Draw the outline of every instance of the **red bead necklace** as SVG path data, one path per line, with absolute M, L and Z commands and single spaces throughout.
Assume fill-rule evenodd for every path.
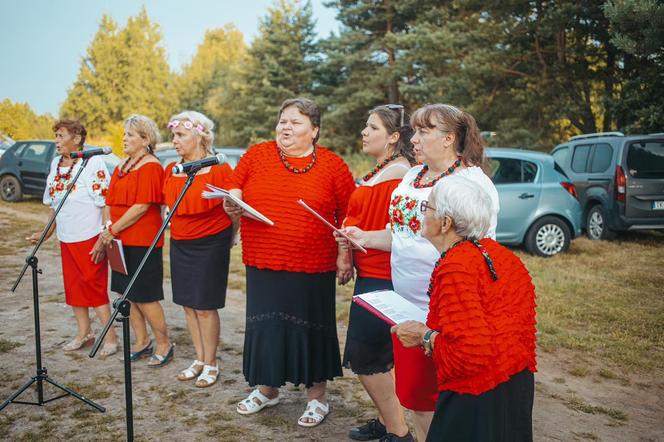
M 145 152 L 144 154 L 140 156 L 137 160 L 130 164 L 129 163 L 129 162 L 131 158 L 127 158 L 123 164 L 119 169 L 117 174 L 119 178 L 121 178 L 125 176 L 131 172 L 134 168 L 147 154 Z M 129 165 L 128 169 L 127 165 Z
M 423 177 L 429 169 L 426 163 L 415 178 L 413 183 L 414 187 L 419 189 L 433 187 L 440 179 L 453 173 L 461 164 L 461 157 L 457 157 L 459 158 L 445 171 L 441 174 L 434 178 L 431 182 L 424 184 L 420 183 Z
M 71 179 L 71 175 L 74 168 L 78 161 L 78 159 L 77 158 L 73 160 L 71 165 L 67 171 L 63 174 L 60 173 L 60 168 L 63 167 L 62 164 L 65 156 L 61 156 L 58 162 L 58 165 L 55 178 L 54 177 L 55 181 L 59 181 L 62 180 L 67 181 Z
M 293 173 L 297 174 L 301 174 L 306 173 L 313 168 L 316 161 L 316 146 L 313 147 L 312 158 L 311 162 L 303 168 L 297 168 L 291 165 L 288 161 L 287 157 L 282 150 L 282 149 L 277 146 L 278 151 L 281 161 L 287 170 Z
M 364 182 L 367 182 L 377 174 L 377 172 L 384 168 L 387 164 L 396 159 L 402 156 L 400 153 L 396 153 L 391 156 L 387 158 L 375 167 L 372 171 L 367 174 L 362 178 Z

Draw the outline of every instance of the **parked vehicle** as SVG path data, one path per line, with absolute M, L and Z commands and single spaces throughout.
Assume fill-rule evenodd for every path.
M 222 153 L 227 157 L 227 162 L 231 168 L 235 168 L 240 158 L 244 153 L 247 150 L 243 148 L 223 147 L 215 147 L 214 149 L 216 153 Z M 156 150 L 155 154 L 161 163 L 163 167 L 165 167 L 172 162 L 177 161 L 179 157 L 174 147 L 164 147 Z
M 617 231 L 641 229 L 664 229 L 664 133 L 648 135 L 626 136 L 619 132 L 610 132 L 581 135 L 573 137 L 567 142 L 555 147 L 551 153 L 577 187 L 580 202 L 583 208 L 583 226 L 589 238 L 595 240 L 612 238 Z
M 39 196 L 43 195 L 51 162 L 55 154 L 55 142 L 46 140 L 26 140 L 18 141 L 12 146 L 7 151 L 0 159 L 0 196 L 3 200 L 11 202 L 20 201 L 24 195 L 32 195 Z M 119 163 L 120 159 L 115 154 L 103 155 L 107 168 L 111 173 Z M 85 149 L 94 147 L 85 144 Z
M 527 251 L 538 256 L 549 257 L 565 251 L 569 248 L 570 242 L 581 233 L 581 207 L 577 199 L 575 187 L 551 155 L 533 151 L 508 148 L 487 148 L 486 152 L 491 170 L 490 174 L 499 194 L 500 208 L 497 227 L 497 241 L 510 245 L 524 244 Z

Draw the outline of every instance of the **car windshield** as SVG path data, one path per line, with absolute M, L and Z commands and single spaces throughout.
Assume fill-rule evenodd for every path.
M 627 167 L 631 176 L 637 178 L 664 179 L 664 141 L 658 140 L 656 141 L 640 141 L 630 144 L 627 156 Z

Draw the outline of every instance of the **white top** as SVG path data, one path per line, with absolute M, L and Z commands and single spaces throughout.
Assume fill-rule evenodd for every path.
M 109 175 L 105 165 L 100 156 L 92 156 L 86 166 L 57 216 L 56 223 L 56 232 L 59 240 L 66 243 L 71 243 L 85 241 L 99 234 L 102 226 L 102 210 L 105 205 L 105 197 L 109 182 Z M 55 176 L 61 156 L 56 156 L 52 161 L 43 198 L 45 204 L 55 209 L 66 192 L 68 185 L 72 183 L 74 178 L 84 161 L 79 159 L 71 172 L 68 181 Z M 66 174 L 70 166 L 60 168 L 60 174 Z
M 420 210 L 421 201 L 428 199 L 433 187 L 422 188 L 418 189 L 413 186 L 414 180 L 423 166 L 419 165 L 410 169 L 396 189 L 392 193 L 389 210 L 392 237 L 391 262 L 392 282 L 396 292 L 422 309 L 428 312 L 429 299 L 426 294 L 434 265 L 440 255 L 433 245 L 421 235 L 424 215 Z M 454 175 L 460 175 L 477 183 L 488 193 L 492 202 L 492 210 L 490 227 L 487 236 L 495 239 L 499 201 L 498 194 L 494 185 L 488 176 L 478 167 L 474 166 L 455 171 Z

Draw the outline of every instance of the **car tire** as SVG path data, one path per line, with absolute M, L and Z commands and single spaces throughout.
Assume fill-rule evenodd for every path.
M 546 216 L 539 219 L 531 225 L 526 235 L 525 242 L 525 246 L 528 252 L 534 255 L 544 257 L 550 257 L 568 250 L 571 240 L 571 233 L 567 224 L 562 220 L 554 216 Z
M 586 234 L 589 239 L 594 240 L 607 240 L 615 238 L 615 233 L 609 229 L 606 222 L 607 218 L 605 212 L 600 204 L 595 204 L 588 212 L 586 218 Z
M 22 200 L 22 193 L 21 184 L 19 180 L 15 176 L 11 175 L 4 175 L 0 180 L 0 196 L 4 201 L 11 202 L 16 202 Z

